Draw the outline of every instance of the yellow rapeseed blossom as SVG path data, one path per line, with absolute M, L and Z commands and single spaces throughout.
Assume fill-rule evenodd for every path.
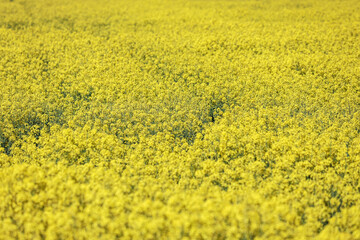
M 0 0 L 0 239 L 294 239 L 360 239 L 360 2 L 356 0 L 311 1 L 307 0 L 254 1 L 210 0 L 107 0 L 103 1 L 87 0 Z

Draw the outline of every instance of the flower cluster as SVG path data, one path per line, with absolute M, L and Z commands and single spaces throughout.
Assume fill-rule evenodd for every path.
M 290 1 L 174 0 L 126 0 L 122 1 L 68 0 L 0 0 L 0 239 L 315 239 L 360 239 L 360 2 L 356 0 L 313 1 L 309 0 Z

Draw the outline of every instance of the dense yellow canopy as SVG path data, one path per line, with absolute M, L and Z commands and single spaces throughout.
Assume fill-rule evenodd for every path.
M 298 239 L 360 239 L 360 1 L 356 0 L 266 0 L 141 0 L 0 0 L 0 239 Z

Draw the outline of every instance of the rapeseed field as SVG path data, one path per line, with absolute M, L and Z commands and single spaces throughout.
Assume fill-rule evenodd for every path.
M 105 0 L 0 0 L 0 239 L 265 239 L 360 239 L 360 0 Z

